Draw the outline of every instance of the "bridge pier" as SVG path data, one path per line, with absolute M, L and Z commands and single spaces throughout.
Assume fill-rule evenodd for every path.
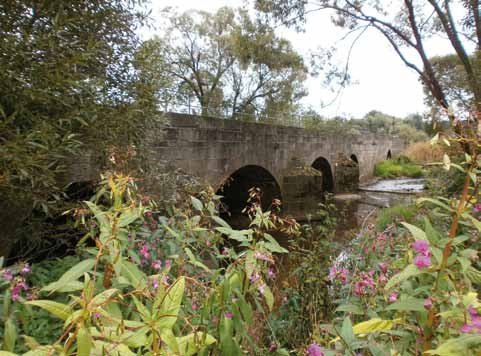
M 282 174 L 283 209 L 283 214 L 292 216 L 297 219 L 301 220 L 305 220 L 308 214 L 312 214 L 318 210 L 323 197 L 323 177 L 322 172 L 304 164 L 300 159 L 292 159 L 289 163 L 287 168 Z

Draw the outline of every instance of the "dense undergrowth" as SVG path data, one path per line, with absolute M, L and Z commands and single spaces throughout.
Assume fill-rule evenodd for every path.
M 454 183 L 430 192 L 411 206 L 397 206 L 380 211 L 376 220 L 362 226 L 347 248 L 335 243 L 334 229 L 336 225 L 334 206 L 328 201 L 321 206 L 322 224 L 300 226 L 295 221 L 277 216 L 280 202 L 276 201 L 266 212 L 261 209 L 259 189 L 252 189 L 245 212 L 250 218 L 250 226 L 244 230 L 233 230 L 218 214 L 219 198 L 207 187 L 179 203 L 160 207 L 153 198 L 142 195 L 129 177 L 109 175 L 92 198 L 73 211 L 80 227 L 88 232 L 79 242 L 74 255 L 32 264 L 20 263 L 3 268 L 1 272 L 1 355 L 290 355 L 460 355 L 475 355 L 481 351 L 481 303 L 478 298 L 481 281 L 481 265 L 478 259 L 481 209 L 478 199 L 478 160 L 466 154 L 464 161 L 444 159 L 444 167 L 428 176 L 428 181 L 435 179 Z M 287 239 L 284 249 L 273 237 L 274 232 L 281 232 Z M 462 186 L 453 180 L 453 168 L 461 174 Z
M 375 167 L 375 174 L 383 178 L 387 178 L 408 177 L 417 178 L 422 176 L 423 172 L 422 167 L 418 165 L 413 163 L 408 157 L 404 156 L 400 156 L 394 159 L 390 159 L 379 162 Z

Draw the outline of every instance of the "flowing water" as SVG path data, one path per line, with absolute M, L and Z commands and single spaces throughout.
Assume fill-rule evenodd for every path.
M 350 240 L 355 234 L 370 218 L 374 217 L 379 209 L 386 208 L 401 204 L 410 204 L 416 199 L 417 195 L 424 190 L 424 179 L 384 179 L 370 184 L 361 186 L 358 193 L 354 194 L 342 194 L 333 196 L 338 213 L 338 220 L 335 239 L 339 241 Z

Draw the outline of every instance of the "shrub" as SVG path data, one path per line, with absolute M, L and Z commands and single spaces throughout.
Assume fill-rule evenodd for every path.
M 416 206 L 411 206 L 399 205 L 393 207 L 382 209 L 379 214 L 376 220 L 376 228 L 380 231 L 384 230 L 389 225 L 393 223 L 406 222 L 411 223 L 413 222 L 418 210 Z
M 379 162 L 375 167 L 375 175 L 385 178 L 407 177 L 411 177 L 415 178 L 423 176 L 423 171 L 421 166 L 416 165 L 410 162 L 409 158 L 402 156 L 400 158 L 392 160 L 387 160 Z
M 36 287 L 27 284 L 31 266 L 21 265 L 2 270 L 0 287 L 3 291 L 3 350 L 11 352 L 32 349 L 35 354 L 120 355 L 150 354 L 211 355 L 240 355 L 243 349 L 255 354 L 259 348 L 252 340 L 251 332 L 264 323 L 275 302 L 270 288 L 276 269 L 274 253 L 287 253 L 267 231 L 279 229 L 289 235 L 296 234 L 298 226 L 295 221 L 281 218 L 276 215 L 277 200 L 268 212 L 261 210 L 259 189 L 251 189 L 249 206 L 245 209 L 251 220 L 249 229 L 236 231 L 218 216 L 216 205 L 219 198 L 211 191 L 200 192 L 197 198 L 191 196 L 189 206 L 180 210 L 174 207 L 168 216 L 156 215 L 155 204 L 136 194 L 136 188 L 128 176 L 109 176 L 95 197 L 75 213 L 89 229 L 78 250 L 79 262 L 69 268 L 55 281 L 50 281 L 51 276 L 42 268 L 34 266 Z M 42 312 L 38 325 L 44 330 L 34 330 L 24 327 L 26 321 Z M 32 332 L 25 340 L 16 340 L 19 333 Z M 47 329 L 49 318 L 60 320 Z M 44 335 L 47 330 L 52 331 L 50 335 Z
M 421 141 L 410 145 L 405 151 L 405 155 L 410 158 L 414 162 L 420 164 L 424 164 L 436 162 L 441 162 L 446 151 L 444 147 L 440 145 L 433 145 L 428 141 Z

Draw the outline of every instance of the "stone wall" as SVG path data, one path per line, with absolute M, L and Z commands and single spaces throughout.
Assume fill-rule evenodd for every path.
M 192 115 L 168 113 L 166 123 L 160 129 L 149 132 L 146 138 L 151 148 L 150 165 L 169 166 L 181 169 L 189 174 L 200 177 L 217 189 L 236 171 L 246 166 L 257 166 L 268 171 L 279 185 L 284 203 L 293 206 L 300 204 L 300 200 L 293 196 L 298 195 L 318 197 L 318 184 L 322 184 L 322 176 L 309 175 L 296 177 L 286 174 L 292 159 L 300 161 L 304 167 L 311 167 L 313 163 L 321 157 L 328 161 L 334 178 L 334 191 L 339 192 L 356 190 L 358 182 L 357 176 L 362 181 L 372 176 L 375 164 L 386 158 L 390 150 L 394 156 L 404 149 L 404 142 L 396 138 L 368 133 L 356 136 L 344 135 L 329 135 L 321 132 L 292 127 L 278 126 L 196 116 Z M 70 181 L 84 181 L 98 178 L 99 168 L 95 163 L 94 155 L 86 153 L 84 157 L 75 161 L 70 172 Z M 357 171 L 335 162 L 339 155 L 357 160 Z
M 375 163 L 385 159 L 389 150 L 395 155 L 401 150 L 402 144 L 397 140 L 387 136 L 368 134 L 357 136 L 331 136 L 318 132 L 292 127 L 287 127 L 201 117 L 183 114 L 168 114 L 170 123 L 160 132 L 151 133 L 151 144 L 154 150 L 152 164 L 167 162 L 190 173 L 203 177 L 214 186 L 218 186 L 223 180 L 242 167 L 248 165 L 258 165 L 270 171 L 281 185 L 281 172 L 285 170 L 290 159 L 296 156 L 310 166 L 318 157 L 327 158 L 335 174 L 334 162 L 340 152 L 349 157 L 354 154 L 358 158 L 361 181 L 372 176 Z

